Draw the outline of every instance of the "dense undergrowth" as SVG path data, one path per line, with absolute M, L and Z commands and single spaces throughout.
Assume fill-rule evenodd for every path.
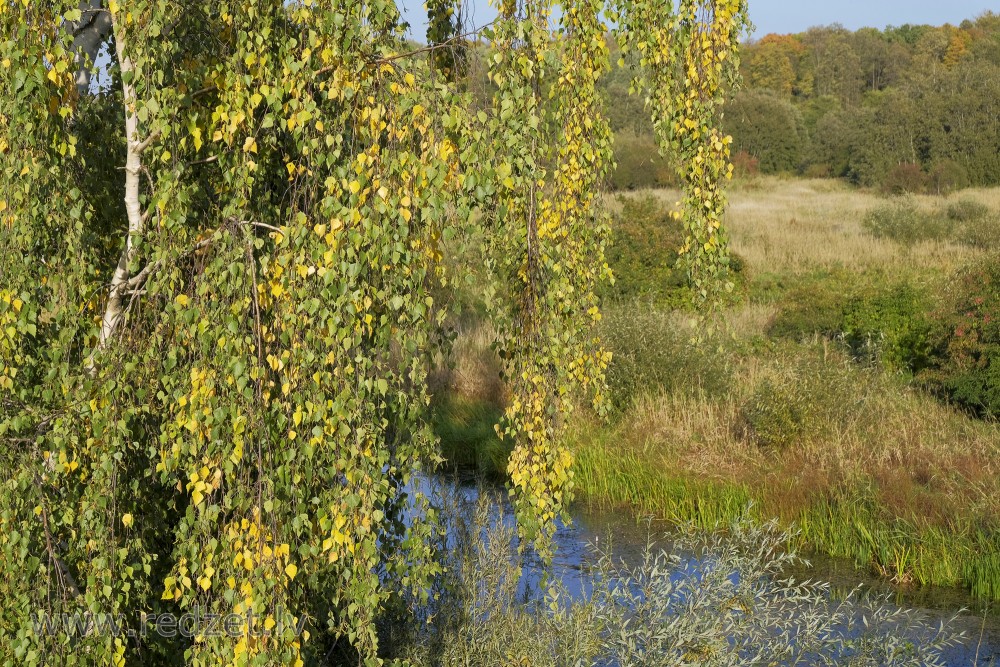
M 675 521 L 708 527 L 733 520 L 753 500 L 757 519 L 777 518 L 800 529 L 797 546 L 853 560 L 899 584 L 960 586 L 983 598 L 1000 599 L 1000 355 L 1000 260 L 987 242 L 970 243 L 970 234 L 989 239 L 1000 227 L 992 191 L 943 199 L 877 200 L 845 222 L 845 211 L 823 208 L 838 193 L 810 192 L 811 201 L 789 197 L 798 209 L 785 228 L 748 216 L 801 183 L 768 181 L 737 193 L 731 223 L 736 237 L 738 289 L 719 317 L 719 334 L 696 347 L 684 308 L 686 288 L 671 251 L 676 234 L 662 210 L 669 205 L 669 194 L 618 200 L 614 230 L 616 245 L 608 257 L 618 281 L 606 291 L 601 336 L 614 357 L 607 375 L 612 412 L 610 420 L 584 419 L 573 432 L 577 496 L 585 502 L 629 507 Z M 470 320 L 458 337 L 452 382 L 441 393 L 438 427 L 449 460 L 502 472 L 506 451 L 488 427 L 504 397 L 495 383 L 495 364 L 480 327 Z M 826 244 L 795 245 L 780 233 L 830 238 Z M 907 224 L 936 230 L 914 232 Z

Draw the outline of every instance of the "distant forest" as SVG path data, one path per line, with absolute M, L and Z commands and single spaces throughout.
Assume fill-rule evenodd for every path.
M 890 192 L 947 192 L 961 187 L 1000 185 L 1000 14 L 990 12 L 956 26 L 907 25 L 879 30 L 867 28 L 852 32 L 838 25 L 814 28 L 796 35 L 769 35 L 745 44 L 742 51 L 743 85 L 726 106 L 722 124 L 734 137 L 734 160 L 739 173 L 784 173 L 847 179 L 861 186 L 878 187 Z M 617 68 L 604 80 L 607 112 L 617 133 L 616 154 L 619 166 L 612 185 L 619 189 L 671 185 L 672 172 L 658 156 L 641 98 L 628 98 L 628 74 Z

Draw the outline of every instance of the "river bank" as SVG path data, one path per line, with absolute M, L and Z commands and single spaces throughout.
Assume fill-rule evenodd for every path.
M 790 576 L 799 581 L 818 581 L 828 583 L 831 605 L 854 599 L 885 599 L 888 606 L 908 610 L 913 621 L 912 633 L 918 634 L 945 624 L 951 632 L 964 635 L 958 643 L 943 650 L 941 656 L 950 667 L 979 667 L 997 664 L 1000 659 L 1000 616 L 987 604 L 953 588 L 929 587 L 917 588 L 893 585 L 856 567 L 848 560 L 813 555 L 807 563 L 793 564 L 783 569 L 780 576 Z M 592 574 L 602 551 L 630 567 L 639 567 L 652 543 L 655 549 L 672 550 L 670 535 L 675 526 L 669 522 L 640 516 L 627 508 L 602 509 L 583 501 L 574 504 L 572 522 L 568 524 L 560 522 L 554 541 L 556 548 L 551 568 L 547 569 L 536 559 L 528 558 L 524 566 L 521 594 L 530 597 L 530 590 L 537 587 L 543 576 L 554 577 L 575 597 L 581 598 L 593 590 Z M 506 492 L 498 483 L 485 480 L 467 467 L 464 472 L 447 478 L 444 483 L 455 487 L 469 506 L 473 506 L 483 491 L 494 496 L 505 507 Z
M 618 508 L 708 527 L 732 520 L 752 502 L 759 520 L 777 519 L 800 532 L 798 547 L 851 562 L 860 571 L 909 590 L 953 586 L 982 601 L 1000 601 L 1000 423 L 948 398 L 926 373 L 918 377 L 914 364 L 929 363 L 935 327 L 948 331 L 946 314 L 954 307 L 954 276 L 989 257 L 988 248 L 972 246 L 951 235 L 912 242 L 873 234 L 870 223 L 895 202 L 830 181 L 768 179 L 735 185 L 727 221 L 734 249 L 734 298 L 711 317 L 712 333 L 691 328 L 683 277 L 672 268 L 677 234 L 668 215 L 673 192 L 634 193 L 612 202 L 614 242 L 608 258 L 618 281 L 607 291 L 597 332 L 612 357 L 605 399 L 611 410 L 604 419 L 584 408 L 576 413 L 566 435 L 575 454 L 576 498 L 592 507 Z M 508 453 L 492 432 L 505 398 L 489 327 L 474 307 L 481 297 L 471 285 L 454 298 L 471 305 L 456 323 L 450 368 L 440 379 L 434 410 L 446 459 L 487 470 L 502 480 Z M 923 217 L 947 217 L 960 210 L 980 210 L 982 225 L 1000 230 L 1000 188 L 907 200 Z

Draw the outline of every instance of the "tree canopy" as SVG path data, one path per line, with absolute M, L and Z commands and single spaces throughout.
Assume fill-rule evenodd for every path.
M 614 22 L 616 40 L 637 66 L 632 90 L 645 97 L 660 148 L 675 159 L 684 191 L 685 267 L 701 301 L 726 284 L 727 250 L 721 223 L 731 140 L 716 127 L 716 112 L 739 67 L 736 42 L 747 21 L 743 0 L 614 0 L 512 0 L 501 0 L 498 20 L 481 31 L 493 98 L 479 109 L 453 75 L 464 62 L 438 53 L 455 45 L 463 28 L 441 4 L 434 49 L 407 44 L 394 1 L 273 0 L 5 2 L 0 3 L 0 462 L 0 656 L 7 665 L 177 664 L 296 665 L 317 661 L 338 645 L 350 644 L 367 664 L 378 663 L 377 617 L 393 596 L 419 602 L 440 567 L 433 550 L 437 509 L 417 480 L 438 462 L 437 445 L 427 425 L 428 371 L 445 310 L 433 288 L 452 279 L 442 258 L 454 236 L 476 239 L 511 401 L 498 430 L 515 444 L 509 471 L 521 535 L 545 556 L 554 525 L 572 497 L 572 457 L 560 433 L 581 396 L 601 407 L 606 355 L 590 330 L 600 316 L 594 288 L 608 276 L 598 189 L 612 165 L 612 135 L 599 103 L 597 84 L 610 67 L 605 10 Z M 237 615 L 238 632 L 169 638 L 150 632 L 143 614 Z M 136 636 L 58 624 L 61 612 L 116 620 Z M 110 86 L 92 87 L 90 71 L 104 50 Z

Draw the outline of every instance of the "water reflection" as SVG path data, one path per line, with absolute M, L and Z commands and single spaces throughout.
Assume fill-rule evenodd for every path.
M 811 558 L 811 567 L 801 567 L 785 572 L 799 580 L 809 579 L 829 582 L 834 601 L 842 599 L 862 585 L 862 595 L 888 595 L 897 606 L 918 611 L 923 624 L 929 629 L 947 621 L 953 631 L 965 633 L 967 639 L 959 645 L 947 649 L 944 654 L 947 664 L 958 667 L 1000 664 L 1000 616 L 983 604 L 958 590 L 942 588 L 902 588 L 893 586 L 856 568 L 848 561 L 817 556 Z M 651 536 L 662 536 L 667 526 L 648 523 L 624 512 L 593 511 L 584 506 L 575 508 L 572 526 L 560 524 L 555 536 L 556 552 L 550 576 L 558 577 L 573 595 L 589 593 L 588 571 L 596 562 L 595 545 L 610 553 L 629 565 L 636 565 L 641 561 Z M 538 588 L 545 570 L 537 559 L 528 557 L 521 589 L 527 593 Z M 481 487 L 474 478 L 468 477 L 449 482 L 463 499 L 472 503 L 477 499 Z M 507 494 L 500 487 L 486 487 L 505 503 Z M 670 546 L 660 538 L 656 540 L 657 548 L 669 550 Z M 513 522 L 512 512 L 503 512 L 503 522 Z

